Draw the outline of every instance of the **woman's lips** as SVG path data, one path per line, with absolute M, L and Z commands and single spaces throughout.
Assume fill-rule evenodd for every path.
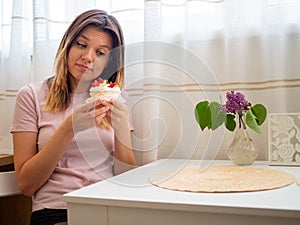
M 84 72 L 88 70 L 92 72 L 93 70 L 87 66 L 81 64 L 77 64 L 77 65 L 80 69 L 81 70 Z

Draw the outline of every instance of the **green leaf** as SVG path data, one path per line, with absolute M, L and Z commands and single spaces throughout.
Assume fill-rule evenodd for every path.
M 226 127 L 229 131 L 234 131 L 237 125 L 235 119 L 236 115 L 231 114 L 227 114 L 221 110 L 221 105 L 217 102 L 213 102 L 209 103 L 208 101 L 202 101 L 197 104 L 195 108 L 195 117 L 201 129 L 203 130 L 206 128 L 214 130 L 216 129 L 224 123 Z M 260 130 L 259 126 L 263 124 L 265 120 L 267 115 L 267 111 L 265 107 L 261 104 L 257 104 L 249 108 L 246 114 L 244 119 L 247 126 L 251 129 L 260 134 Z
M 226 119 L 226 113 L 221 111 L 221 106 L 219 103 L 215 102 L 202 101 L 203 102 L 198 103 L 195 108 L 195 117 L 202 130 L 203 130 L 207 127 L 209 129 L 215 130 L 216 129 L 223 124 Z
M 211 115 L 209 106 L 209 102 L 207 101 L 203 101 L 198 103 L 195 108 L 195 116 L 196 120 L 198 123 L 201 129 L 204 130 L 210 123 L 211 119 L 210 115 Z
M 229 114 L 227 114 L 226 117 L 225 125 L 228 130 L 230 131 L 234 131 L 236 126 L 235 115 Z
M 262 125 L 266 118 L 267 112 L 266 108 L 261 104 L 257 104 L 250 108 L 250 109 L 253 115 L 255 116 L 256 120 L 256 121 L 259 126 Z
M 214 130 L 216 129 L 223 124 L 226 119 L 226 113 L 222 111 L 221 110 L 221 106 L 220 104 L 216 102 L 213 102 L 209 104 L 210 108 L 211 116 L 211 129 Z
M 253 130 L 258 133 L 260 133 L 260 130 L 259 125 L 258 125 L 256 116 L 252 113 L 252 110 L 248 110 L 248 112 L 246 114 L 246 122 L 247 126 Z
M 211 112 L 210 103 L 206 106 L 208 107 L 205 109 L 203 117 L 205 118 L 205 123 L 207 124 L 207 128 L 210 129 L 211 129 L 211 120 L 212 120 L 211 116 Z

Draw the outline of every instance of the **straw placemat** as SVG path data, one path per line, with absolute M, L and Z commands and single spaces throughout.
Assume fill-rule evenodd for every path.
M 185 168 L 180 171 L 163 173 L 155 175 L 150 178 L 150 182 L 154 185 L 163 188 L 172 190 L 192 192 L 243 192 L 267 190 L 283 187 L 291 184 L 295 181 L 295 177 L 288 173 L 271 169 L 233 166 L 214 166 L 203 170 L 196 168 Z
M 300 179 L 299 177 L 296 181 L 296 182 L 300 187 Z

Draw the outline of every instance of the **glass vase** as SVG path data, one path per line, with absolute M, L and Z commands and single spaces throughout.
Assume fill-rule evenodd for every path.
M 240 166 L 251 165 L 256 159 L 258 155 L 258 149 L 255 145 L 246 128 L 241 127 L 237 127 L 235 131 L 234 137 L 227 151 L 227 154 L 230 160 L 236 165 Z

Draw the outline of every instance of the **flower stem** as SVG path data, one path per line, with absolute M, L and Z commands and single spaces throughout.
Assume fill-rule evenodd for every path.
M 246 125 L 243 119 L 243 114 L 242 113 L 238 113 L 239 121 L 239 127 L 240 129 L 243 125 L 243 129 L 246 129 Z

